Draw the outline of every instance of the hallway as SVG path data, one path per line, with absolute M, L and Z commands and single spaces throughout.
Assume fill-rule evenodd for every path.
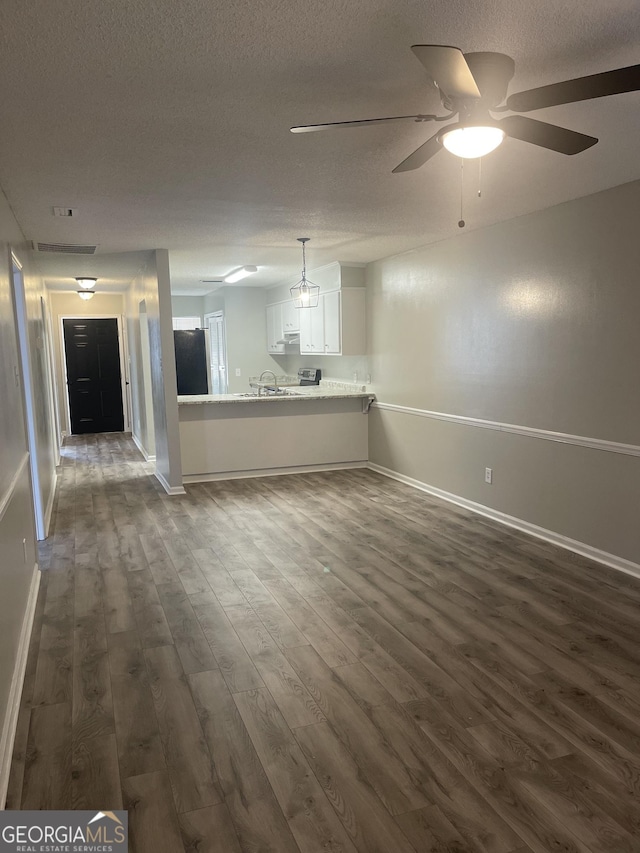
M 556 548 L 364 469 L 190 485 L 185 496 L 167 497 L 126 434 L 74 436 L 65 442 L 51 531 L 41 553 L 42 579 L 17 732 L 7 809 L 129 809 L 131 853 L 339 853 L 523 853 L 555 851 L 635 853 L 640 832 L 640 663 L 638 636 L 640 581 Z

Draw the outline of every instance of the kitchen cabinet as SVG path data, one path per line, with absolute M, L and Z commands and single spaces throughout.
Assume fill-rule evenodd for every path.
M 362 355 L 366 353 L 365 325 L 365 288 L 346 288 L 340 291 L 332 291 L 320 295 L 317 308 L 299 309 L 300 319 L 300 354 L 348 355 Z
M 267 351 L 270 353 L 284 353 L 285 349 L 285 345 L 279 342 L 283 337 L 283 329 L 282 306 L 281 302 L 266 306 L 267 342 Z
M 300 354 L 320 354 L 324 352 L 324 326 L 323 297 L 321 296 L 317 307 L 296 309 L 300 315 Z
M 293 300 L 287 302 L 281 303 L 282 315 L 282 321 L 283 331 L 286 333 L 291 333 L 298 332 L 300 328 L 300 309 L 295 308 Z

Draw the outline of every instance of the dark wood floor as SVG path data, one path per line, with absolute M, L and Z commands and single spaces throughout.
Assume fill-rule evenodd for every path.
M 241 480 L 190 486 L 186 497 L 166 497 L 126 436 L 77 437 L 66 442 L 51 536 L 43 550 L 43 573 L 10 781 L 8 808 L 129 808 L 133 853 L 297 853 L 412 853 L 638 852 L 640 845 L 640 729 L 639 582 L 364 470 Z

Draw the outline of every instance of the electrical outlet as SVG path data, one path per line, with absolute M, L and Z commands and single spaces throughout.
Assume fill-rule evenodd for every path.
M 356 383 L 357 383 L 358 379 L 358 374 L 356 370 L 353 374 L 353 382 Z
M 486 467 L 485 470 L 485 483 L 490 484 L 492 484 L 492 468 Z
M 371 384 L 372 378 L 371 379 L 371 374 L 367 374 L 366 380 L 366 384 Z
M 235 371 L 235 375 L 236 377 L 240 377 L 241 375 L 241 368 L 236 368 Z

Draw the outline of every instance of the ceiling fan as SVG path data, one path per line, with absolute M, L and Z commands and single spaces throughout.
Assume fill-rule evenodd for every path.
M 458 117 L 457 121 L 449 124 L 435 134 L 393 169 L 394 173 L 413 170 L 423 165 L 444 147 L 456 155 L 464 158 L 481 157 L 498 147 L 505 137 L 513 138 L 568 155 L 577 154 L 596 144 L 598 139 L 572 130 L 519 115 L 513 115 L 497 120 L 491 113 L 508 111 L 522 113 L 559 105 L 640 90 L 640 64 L 536 88 L 513 94 L 506 98 L 508 84 L 516 69 L 512 58 L 501 53 L 487 52 L 462 53 L 459 48 L 440 45 L 415 45 L 410 48 L 423 66 L 439 92 L 443 106 L 448 112 L 444 115 L 423 115 L 399 116 L 292 127 L 290 132 L 299 133 L 317 131 L 337 127 L 360 127 L 397 121 L 440 122 Z

